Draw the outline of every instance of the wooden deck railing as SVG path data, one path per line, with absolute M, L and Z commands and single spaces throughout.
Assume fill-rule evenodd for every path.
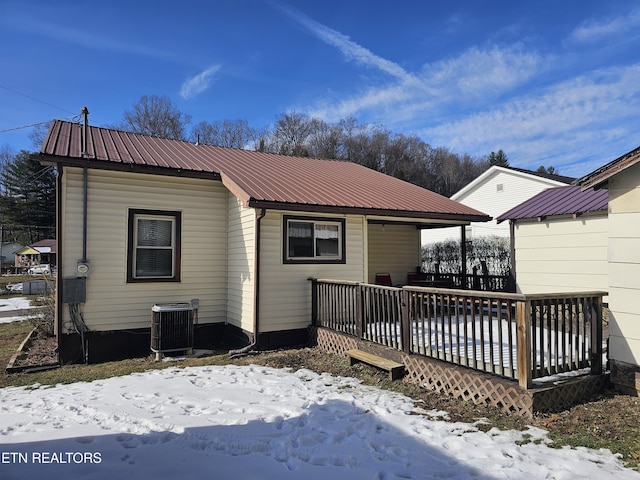
M 312 323 L 408 353 L 423 355 L 516 380 L 525 388 L 531 388 L 534 379 L 589 368 L 591 373 L 602 373 L 602 298 L 605 292 L 594 292 L 558 295 L 527 295 L 406 286 L 402 288 L 384 287 L 362 283 L 312 279 L 313 291 Z
M 423 273 L 426 278 L 435 282 L 442 281 L 449 281 L 453 288 L 481 291 L 502 292 L 515 292 L 515 285 L 511 275 L 501 275 L 481 274 L 475 273 L 471 274 L 449 273 Z

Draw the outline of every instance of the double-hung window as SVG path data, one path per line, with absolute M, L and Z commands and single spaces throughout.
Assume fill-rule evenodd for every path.
M 128 249 L 128 262 L 127 281 L 132 282 L 157 281 L 180 281 L 180 248 L 181 216 L 180 212 L 130 209 L 129 214 Z
M 292 217 L 284 216 L 284 263 L 345 263 L 344 241 L 344 219 L 320 219 L 304 217 Z

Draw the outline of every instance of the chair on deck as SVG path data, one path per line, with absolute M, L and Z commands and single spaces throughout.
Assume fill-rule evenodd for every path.
M 390 274 L 388 273 L 376 273 L 375 278 L 375 283 L 376 285 L 387 286 L 393 286 L 393 285 Z

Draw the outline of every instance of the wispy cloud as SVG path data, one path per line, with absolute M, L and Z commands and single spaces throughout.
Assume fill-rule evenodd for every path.
M 593 140 L 598 138 L 624 142 L 639 129 L 636 111 L 640 108 L 640 84 L 636 81 L 640 73 L 640 64 L 592 72 L 558 84 L 539 94 L 533 94 L 506 102 L 495 108 L 471 115 L 463 116 L 423 130 L 423 135 L 441 144 L 463 151 L 492 151 L 500 148 L 518 160 L 519 165 L 535 168 L 542 163 L 547 163 L 560 153 L 563 158 L 556 158 L 563 163 L 582 162 L 594 159 L 601 164 L 611 152 L 586 151 L 581 145 L 593 145 Z M 628 129 L 620 129 L 621 119 L 628 119 Z M 584 172 L 584 164 L 580 167 Z
M 408 71 L 398 64 L 377 55 L 344 35 L 290 8 L 283 8 L 284 12 L 316 37 L 339 50 L 348 61 L 389 74 L 391 78 L 371 77 L 355 92 L 337 97 L 334 92 L 326 98 L 315 101 L 312 107 L 296 106 L 312 115 L 332 122 L 353 115 L 361 121 L 381 123 L 390 128 L 399 128 L 417 133 L 432 145 L 444 145 L 457 151 L 483 155 L 501 148 L 520 166 L 534 168 L 542 164 L 568 167 L 561 173 L 578 176 L 610 159 L 612 145 L 620 145 L 620 154 L 631 148 L 628 141 L 640 128 L 637 112 L 640 108 L 640 64 L 577 73 L 574 78 L 551 80 L 564 72 L 563 53 L 549 54 L 527 48 L 524 44 L 475 46 L 450 58 L 424 65 L 419 71 Z M 629 33 L 640 24 L 640 10 L 629 17 L 612 18 L 604 22 L 586 23 L 571 33 L 572 43 L 586 43 L 616 33 Z
M 178 57 L 172 53 L 164 50 L 134 43 L 130 41 L 121 41 L 101 35 L 94 30 L 86 30 L 69 28 L 54 24 L 47 23 L 23 17 L 12 17 L 7 21 L 0 22 L 5 27 L 27 32 L 31 35 L 37 35 L 90 49 L 129 54 L 154 58 L 176 60 Z
M 291 18 L 317 37 L 324 42 L 337 48 L 344 55 L 347 60 L 363 65 L 375 68 L 403 81 L 413 81 L 414 79 L 412 75 L 404 70 L 400 65 L 376 55 L 364 47 L 353 41 L 347 36 L 328 27 L 312 19 L 298 11 L 288 7 L 280 6 L 279 8 Z
M 386 123 L 397 121 L 402 122 L 415 118 L 432 117 L 453 106 L 469 108 L 480 103 L 484 103 L 518 87 L 548 69 L 554 60 L 524 50 L 520 45 L 507 48 L 490 47 L 485 49 L 471 48 L 455 58 L 425 65 L 420 72 L 410 75 L 411 81 L 390 82 L 369 87 L 364 93 L 359 93 L 337 102 L 321 101 L 311 108 L 311 114 L 331 121 L 351 115 L 360 115 L 384 117 Z
M 605 20 L 592 20 L 584 23 L 571 32 L 568 40 L 580 43 L 593 43 L 601 40 L 607 37 L 620 35 L 635 31 L 640 25 L 640 10 L 636 10 L 624 16 L 620 16 L 609 18 Z
M 369 116 L 377 114 L 388 122 L 408 120 L 412 115 L 424 115 L 426 110 L 432 115 L 433 109 L 440 110 L 443 106 L 453 103 L 472 102 L 478 99 L 486 100 L 516 87 L 546 68 L 550 61 L 533 52 L 528 52 L 519 46 L 504 48 L 493 47 L 469 49 L 456 58 L 424 66 L 420 72 L 411 72 L 394 62 L 379 56 L 354 41 L 349 37 L 314 20 L 293 8 L 280 6 L 282 11 L 309 32 L 325 43 L 337 48 L 344 56 L 346 60 L 391 75 L 389 80 L 359 89 L 361 93 L 336 101 L 320 100 L 310 109 L 310 114 L 331 121 L 351 115 L 365 114 Z
M 186 79 L 181 86 L 179 94 L 183 99 L 190 99 L 200 94 L 209 88 L 214 75 L 220 68 L 220 65 L 212 65 L 197 75 Z
M 519 45 L 507 47 L 470 48 L 457 57 L 432 64 L 425 65 L 421 79 L 421 83 L 437 88 L 439 97 L 442 101 L 442 95 L 460 97 L 466 100 L 470 98 L 503 92 L 511 89 L 529 80 L 532 76 L 540 74 L 549 64 L 550 59 L 545 59 L 535 52 L 527 51 Z

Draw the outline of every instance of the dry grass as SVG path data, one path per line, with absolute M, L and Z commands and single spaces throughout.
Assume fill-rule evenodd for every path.
M 91 365 L 66 365 L 57 369 L 33 373 L 6 374 L 4 368 L 0 374 L 0 387 L 13 386 L 25 386 L 37 383 L 51 385 L 93 380 L 170 367 L 234 364 L 255 364 L 295 370 L 302 368 L 344 376 L 356 377 L 366 384 L 398 392 L 413 398 L 425 410 L 437 409 L 448 412 L 451 421 L 477 423 L 478 428 L 485 430 L 495 427 L 502 429 L 522 429 L 531 424 L 547 430 L 555 446 L 583 446 L 597 449 L 605 448 L 621 455 L 627 466 L 640 470 L 640 398 L 617 394 L 612 391 L 607 391 L 590 401 L 558 414 L 539 416 L 530 421 L 514 416 L 506 415 L 496 409 L 474 405 L 428 391 L 409 383 L 389 380 L 387 374 L 364 364 L 350 366 L 346 359 L 311 348 L 304 348 L 260 353 L 234 359 L 230 358 L 226 349 L 204 357 L 157 363 L 152 356 Z M 28 322 L 0 324 L 0 362 L 6 363 L 32 327 Z

